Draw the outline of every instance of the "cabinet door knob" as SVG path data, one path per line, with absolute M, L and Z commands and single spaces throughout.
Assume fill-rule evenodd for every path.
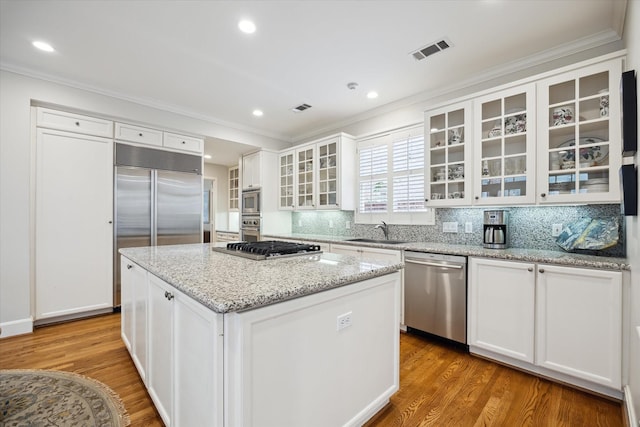
M 75 124 L 76 126 L 80 126 L 80 122 L 76 121 Z
M 540 272 L 538 273 L 543 273 L 546 271 L 542 268 L 541 267 L 538 271 Z
M 186 144 L 186 141 L 183 141 L 180 143 L 185 144 Z
M 479 200 L 479 196 L 475 196 L 475 200 Z
M 427 198 L 425 198 L 424 201 L 427 202 L 430 200 Z
M 139 133 L 139 137 L 143 137 L 143 133 Z
M 112 224 L 113 222 L 114 221 L 110 220 L 109 219 L 108 224 Z
M 533 272 L 534 268 L 533 270 L 533 267 L 529 267 L 527 270 L 530 272 Z
M 172 300 L 174 297 L 174 295 L 170 293 L 168 293 L 167 298 L 168 300 Z
M 166 299 L 168 296 L 168 291 L 165 291 L 164 296 Z
M 546 197 L 546 193 L 541 193 L 541 197 L 544 197 L 542 198 Z
M 134 267 L 130 264 L 127 264 L 127 269 L 131 269 Z

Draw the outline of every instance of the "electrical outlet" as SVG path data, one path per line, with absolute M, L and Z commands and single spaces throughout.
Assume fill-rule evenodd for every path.
M 350 311 L 337 317 L 337 331 L 339 331 L 348 327 L 352 325 L 352 312 Z
M 560 235 L 562 231 L 562 224 L 553 224 L 552 227 L 552 237 L 556 237 Z
M 351 223 L 350 221 L 346 221 L 345 226 L 346 229 L 350 229 L 351 227 Z
M 302 221 L 300 218 L 298 221 L 298 227 L 301 227 L 302 225 Z
M 472 233 L 473 231 L 472 223 L 470 222 L 466 222 L 465 225 L 465 233 Z
M 443 232 L 448 233 L 458 233 L 458 222 L 443 222 Z
M 333 220 L 329 220 L 329 228 L 334 228 L 334 224 Z

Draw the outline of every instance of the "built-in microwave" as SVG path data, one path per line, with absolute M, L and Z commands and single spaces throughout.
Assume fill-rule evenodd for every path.
M 243 190 L 242 195 L 242 215 L 260 215 L 260 190 L 258 189 L 256 190 Z

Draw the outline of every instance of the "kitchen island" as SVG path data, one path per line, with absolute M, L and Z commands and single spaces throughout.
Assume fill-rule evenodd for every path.
M 213 252 L 208 244 L 122 249 L 122 337 L 158 411 L 166 425 L 257 426 L 327 426 L 360 425 L 382 408 L 398 387 L 400 271 L 402 264 L 326 253 L 256 261 Z

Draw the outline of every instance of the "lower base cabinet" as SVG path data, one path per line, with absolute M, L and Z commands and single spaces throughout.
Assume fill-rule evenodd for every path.
M 149 273 L 149 362 L 147 386 L 149 394 L 166 426 L 190 426 L 223 425 L 223 397 L 222 316 L 199 304 L 162 280 Z
M 474 258 L 470 258 L 469 303 L 468 335 L 471 352 L 604 394 L 619 398 L 621 394 L 622 324 L 622 272 Z

